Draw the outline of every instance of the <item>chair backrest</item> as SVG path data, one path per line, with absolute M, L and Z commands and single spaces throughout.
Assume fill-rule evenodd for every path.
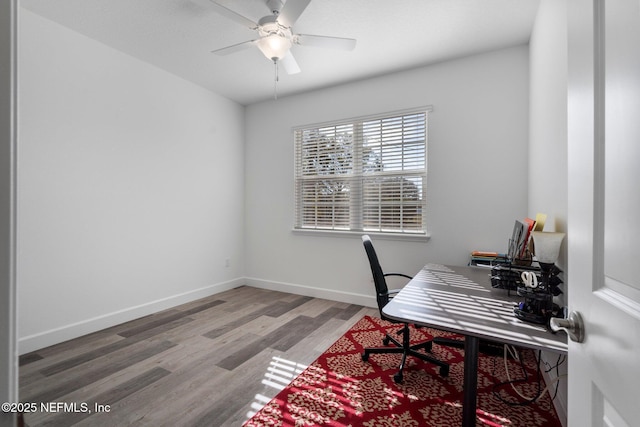
M 380 314 L 383 318 L 382 309 L 389 301 L 388 288 L 383 271 L 381 267 L 376 253 L 369 235 L 363 235 L 362 239 L 364 246 L 371 268 L 376 291 L 376 298 Z

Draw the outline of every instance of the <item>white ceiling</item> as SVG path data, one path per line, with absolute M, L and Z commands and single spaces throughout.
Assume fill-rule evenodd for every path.
M 278 97 L 412 68 L 461 56 L 527 43 L 540 0 L 313 0 L 293 27 L 295 33 L 335 36 L 357 39 L 356 49 L 347 52 L 307 46 L 293 46 L 292 51 L 302 71 L 294 75 L 287 75 L 281 68 L 277 88 Z M 226 56 L 211 54 L 212 50 L 255 38 L 254 32 L 215 12 L 205 0 L 20 0 L 23 7 L 107 45 L 124 52 L 245 105 L 274 97 L 274 66 L 256 47 Z M 217 0 L 221 4 L 255 21 L 269 13 L 264 0 Z

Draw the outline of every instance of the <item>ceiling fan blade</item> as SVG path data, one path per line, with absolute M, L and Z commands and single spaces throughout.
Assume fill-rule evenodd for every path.
M 240 51 L 244 50 L 253 46 L 257 43 L 258 40 L 251 40 L 236 44 L 226 47 L 211 51 L 211 53 L 214 53 L 218 55 L 226 55 Z
M 299 73 L 301 70 L 291 52 L 292 51 L 288 51 L 286 55 L 281 59 L 280 58 L 280 62 L 283 66 L 286 72 L 290 75 Z
M 294 35 L 293 42 L 296 44 L 307 46 L 313 46 L 345 50 L 353 50 L 356 45 L 356 39 L 324 36 L 301 34 Z
M 241 15 L 226 7 L 212 0 L 210 2 L 213 7 L 219 14 L 224 16 L 236 22 L 253 30 L 258 29 L 258 24 L 252 20 Z
M 280 12 L 278 16 L 278 22 L 287 27 L 292 27 L 297 20 L 307 7 L 311 0 L 287 0 Z

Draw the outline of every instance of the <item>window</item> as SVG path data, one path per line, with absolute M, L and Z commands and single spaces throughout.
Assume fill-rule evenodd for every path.
M 427 115 L 430 107 L 419 110 L 311 126 L 295 129 L 295 228 L 299 229 L 412 234 L 426 234 L 425 218 L 426 198 Z

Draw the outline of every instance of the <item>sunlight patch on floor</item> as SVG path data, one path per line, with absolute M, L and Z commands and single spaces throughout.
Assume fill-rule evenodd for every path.
M 290 382 L 307 368 L 307 366 L 296 362 L 288 360 L 278 356 L 274 356 L 271 360 L 262 380 L 262 384 L 274 388 L 276 391 L 275 395 L 286 387 Z M 256 394 L 251 405 L 251 410 L 246 413 L 247 420 L 251 418 L 272 399 L 262 394 Z

